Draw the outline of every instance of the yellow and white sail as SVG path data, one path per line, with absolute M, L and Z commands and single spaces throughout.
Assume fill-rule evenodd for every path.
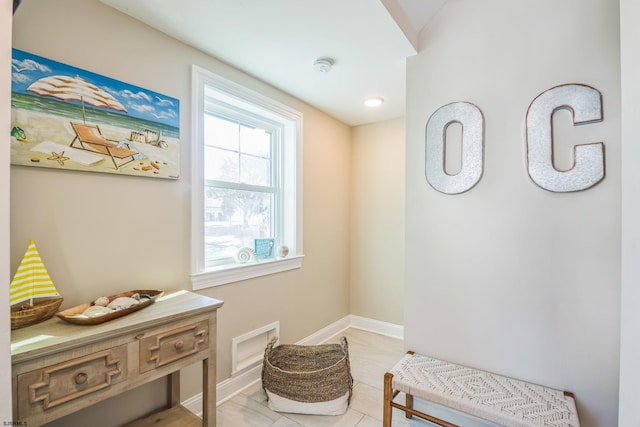
M 46 269 L 33 240 L 30 240 L 29 245 L 18 267 L 10 286 L 10 305 L 16 304 L 36 298 L 61 297 L 54 285 Z

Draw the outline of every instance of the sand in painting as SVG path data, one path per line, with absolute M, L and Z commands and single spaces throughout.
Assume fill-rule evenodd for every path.
M 71 147 L 71 143 L 76 136 L 69 119 L 64 117 L 26 109 L 12 108 L 12 127 L 18 127 L 23 130 L 26 138 L 22 141 L 11 137 L 11 164 L 99 172 L 166 178 L 177 178 L 179 174 L 179 158 L 180 144 L 176 138 L 162 137 L 164 148 L 149 143 L 130 140 L 133 131 L 141 132 L 141 129 L 127 129 L 106 124 L 99 124 L 102 135 L 109 140 L 126 143 L 131 149 L 140 153 L 133 162 L 116 168 L 109 156 Z M 81 118 L 73 122 L 82 123 Z M 77 141 L 73 146 L 78 146 Z M 124 160 L 118 160 L 119 164 Z

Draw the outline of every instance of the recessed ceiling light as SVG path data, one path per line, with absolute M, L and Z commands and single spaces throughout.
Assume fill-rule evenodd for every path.
M 368 99 L 364 102 L 365 106 L 373 108 L 377 107 L 383 104 L 384 100 L 385 99 L 381 98 L 377 97 L 378 98 L 372 98 Z

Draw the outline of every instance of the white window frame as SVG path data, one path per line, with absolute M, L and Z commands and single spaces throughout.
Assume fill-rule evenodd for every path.
M 202 68 L 194 65 L 192 69 L 192 109 L 193 115 L 192 174 L 191 269 L 192 289 L 197 290 L 303 267 L 302 266 L 303 255 L 302 244 L 302 113 L 270 98 Z M 282 226 L 283 240 L 290 250 L 287 257 L 262 260 L 255 263 L 240 264 L 236 263 L 222 265 L 208 270 L 205 268 L 204 247 L 204 136 L 205 87 L 212 95 L 211 99 L 232 107 L 237 106 L 251 112 L 282 124 L 284 136 L 284 144 L 282 152 L 283 170 L 283 207 L 285 220 Z

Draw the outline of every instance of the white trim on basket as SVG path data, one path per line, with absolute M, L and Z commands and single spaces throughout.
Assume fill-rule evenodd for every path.
M 268 398 L 268 405 L 269 409 L 278 412 L 296 413 L 300 414 L 315 415 L 341 415 L 345 413 L 348 408 L 349 396 L 349 392 L 338 398 L 329 401 L 305 403 L 292 400 L 278 395 L 267 390 L 266 391 Z

